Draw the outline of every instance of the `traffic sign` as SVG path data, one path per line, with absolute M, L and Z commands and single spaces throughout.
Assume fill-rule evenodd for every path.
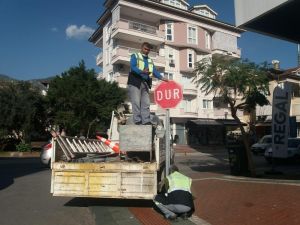
M 179 104 L 182 99 L 183 94 L 182 93 L 182 87 L 174 81 L 169 81 L 167 82 L 163 82 L 155 88 L 154 93 L 154 97 L 155 103 L 156 103 L 162 108 L 166 109 L 170 108 L 174 108 Z

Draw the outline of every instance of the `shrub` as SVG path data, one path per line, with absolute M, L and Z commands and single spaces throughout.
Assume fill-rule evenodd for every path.
M 31 146 L 29 144 L 21 143 L 17 145 L 16 148 L 18 152 L 26 152 L 31 151 Z

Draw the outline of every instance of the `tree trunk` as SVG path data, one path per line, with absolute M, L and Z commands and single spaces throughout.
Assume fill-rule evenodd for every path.
M 252 156 L 249 144 L 245 130 L 239 118 L 235 115 L 232 117 L 238 122 L 242 135 L 244 145 L 246 150 L 248 162 L 248 167 L 252 177 L 254 177 L 256 176 L 255 167 L 254 165 Z

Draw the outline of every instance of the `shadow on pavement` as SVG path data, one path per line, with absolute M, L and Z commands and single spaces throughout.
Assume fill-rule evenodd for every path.
M 142 200 L 122 199 L 117 199 L 97 198 L 81 198 L 77 197 L 72 199 L 65 204 L 65 206 L 74 207 L 81 207 L 100 206 L 105 206 L 124 207 L 143 207 L 148 208 L 153 206 L 153 204 L 152 200 Z
M 189 167 L 192 171 L 197 172 L 209 173 L 217 175 L 233 175 L 230 170 L 229 157 L 228 152 L 225 146 L 181 146 L 174 151 L 188 154 L 182 157 L 185 159 L 175 162 L 185 166 Z M 263 155 L 253 155 L 253 159 L 255 166 L 257 177 L 255 178 L 268 179 L 296 180 L 300 180 L 300 161 L 296 161 L 286 160 L 277 161 L 274 167 L 275 173 L 272 173 L 272 165 L 268 163 L 265 159 Z M 243 177 L 243 175 L 239 175 L 239 177 Z
M 40 164 L 40 159 L 38 158 L 0 158 L 0 190 L 4 189 L 13 184 L 15 178 L 25 176 L 29 174 L 35 173 L 47 169 Z

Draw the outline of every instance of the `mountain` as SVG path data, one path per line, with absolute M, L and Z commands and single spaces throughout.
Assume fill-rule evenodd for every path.
M 16 80 L 6 75 L 0 74 L 0 80 Z
M 49 82 L 55 78 L 57 76 L 49 76 L 51 77 L 41 78 L 33 79 L 27 81 L 39 82 L 48 81 Z

